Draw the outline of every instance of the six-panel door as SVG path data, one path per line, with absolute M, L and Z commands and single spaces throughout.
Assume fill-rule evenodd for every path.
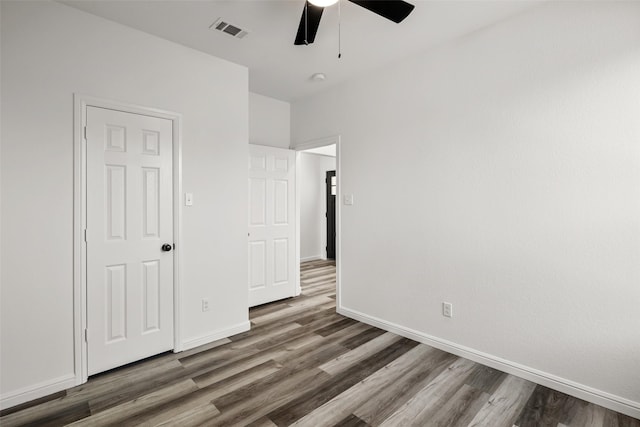
M 172 124 L 170 120 L 94 107 L 87 107 L 87 290 L 88 370 L 89 375 L 117 367 L 173 348 L 173 251 L 162 251 L 162 244 L 173 244 L 172 191 Z
M 295 264 L 295 151 L 263 146 L 250 145 L 248 194 L 249 204 L 248 220 L 249 238 L 248 246 L 249 264 L 249 306 L 254 306 L 296 295 Z

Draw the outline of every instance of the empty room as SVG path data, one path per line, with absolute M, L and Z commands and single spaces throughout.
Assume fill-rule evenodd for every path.
M 469 0 L 0 0 L 0 426 L 126 425 L 227 426 L 580 426 L 640 426 L 640 1 Z

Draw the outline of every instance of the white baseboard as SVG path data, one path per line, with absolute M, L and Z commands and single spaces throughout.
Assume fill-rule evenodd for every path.
M 246 321 L 236 325 L 210 333 L 199 337 L 193 338 L 183 341 L 181 350 L 186 351 L 205 344 L 240 333 L 248 331 L 250 328 L 250 321 Z
M 320 260 L 324 258 L 320 255 L 315 255 L 313 256 L 312 256 L 300 258 L 300 262 L 305 262 L 309 261 Z
M 5 409 L 61 391 L 77 386 L 75 373 L 60 377 L 11 392 L 3 394 L 0 398 L 0 409 Z M 224 338 L 240 333 L 244 332 L 250 329 L 250 322 L 246 321 L 228 328 L 222 329 L 209 334 L 187 340 L 182 343 L 182 350 L 187 350 Z
M 556 390 L 629 416 L 640 419 L 640 403 L 587 386 L 529 367 L 441 339 L 430 335 L 347 308 L 339 307 L 336 312 L 343 315 L 393 333 L 479 363 Z
M 44 397 L 50 394 L 62 391 L 75 386 L 76 384 L 76 378 L 75 374 L 69 374 L 60 377 L 22 388 L 15 391 L 3 394 L 0 398 L 0 409 L 2 410 L 27 402 Z

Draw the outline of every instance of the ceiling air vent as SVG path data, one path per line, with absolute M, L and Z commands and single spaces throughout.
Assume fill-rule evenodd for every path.
M 215 30 L 223 32 L 232 36 L 240 39 L 245 37 L 249 33 L 248 30 L 244 30 L 223 20 L 222 18 L 218 18 L 209 28 L 212 30 Z

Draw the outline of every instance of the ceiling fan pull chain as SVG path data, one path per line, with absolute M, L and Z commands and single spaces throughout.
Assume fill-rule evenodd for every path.
M 338 22 L 338 59 L 342 58 L 341 57 L 341 3 L 342 2 L 338 1 L 338 13 L 339 17 Z

